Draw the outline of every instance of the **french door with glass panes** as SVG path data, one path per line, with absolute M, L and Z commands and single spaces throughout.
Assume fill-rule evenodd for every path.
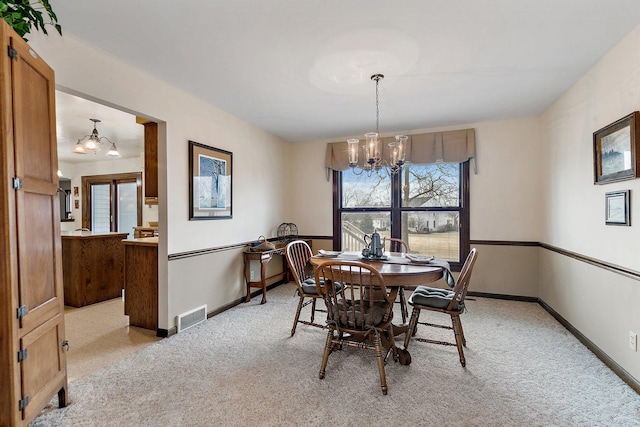
M 142 200 L 141 173 L 121 174 L 83 177 L 83 227 L 95 232 L 125 232 L 133 236 L 133 229 L 142 223 Z

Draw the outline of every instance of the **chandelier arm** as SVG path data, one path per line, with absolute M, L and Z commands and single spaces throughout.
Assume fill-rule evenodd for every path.
M 115 143 L 108 138 L 100 135 L 97 129 L 97 123 L 101 123 L 101 119 L 90 118 L 89 120 L 93 122 L 93 128 L 90 134 L 84 136 L 83 138 L 79 139 L 74 148 L 73 152 L 79 154 L 85 154 L 87 150 L 95 153 L 100 150 L 100 147 L 105 139 L 112 146 L 107 155 L 119 157 L 119 153 Z M 82 145 L 82 149 L 77 148 L 78 145 Z

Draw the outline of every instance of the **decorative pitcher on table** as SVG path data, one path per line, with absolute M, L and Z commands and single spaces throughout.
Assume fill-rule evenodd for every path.
M 362 253 L 364 257 L 374 257 L 381 258 L 383 255 L 383 248 L 379 233 L 375 231 L 370 235 L 364 235 L 363 239 L 365 243 L 365 247 Z

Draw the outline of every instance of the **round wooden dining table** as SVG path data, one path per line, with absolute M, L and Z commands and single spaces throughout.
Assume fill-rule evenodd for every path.
M 443 277 L 444 270 L 441 266 L 413 262 L 402 253 L 392 252 L 386 254 L 386 259 L 379 260 L 375 259 L 363 259 L 359 252 L 343 252 L 336 256 L 324 256 L 316 255 L 311 258 L 311 263 L 318 266 L 330 261 L 354 261 L 363 262 L 372 266 L 383 276 L 386 287 L 397 287 L 401 286 L 410 287 L 427 284 L 438 280 Z
M 385 259 L 364 259 L 359 252 L 343 252 L 335 256 L 324 256 L 318 255 L 311 257 L 310 262 L 317 267 L 331 261 L 351 261 L 362 262 L 370 265 L 376 269 L 382 276 L 385 282 L 385 287 L 396 288 L 396 292 L 392 293 L 394 300 L 400 287 L 413 287 L 434 282 L 442 278 L 444 274 L 443 267 L 426 263 L 419 263 L 413 262 L 402 253 L 391 252 L 386 254 Z M 401 364 L 407 365 L 411 363 L 410 355 L 406 349 L 389 349 L 390 343 L 382 341 L 386 349 L 394 351 L 394 359 L 398 359 L 397 355 L 401 354 L 403 356 L 399 360 Z M 396 336 L 404 333 L 408 333 L 408 324 L 393 324 L 393 335 Z

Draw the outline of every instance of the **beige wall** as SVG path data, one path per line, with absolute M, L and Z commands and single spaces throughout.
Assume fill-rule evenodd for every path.
M 231 288 L 226 297 L 231 298 L 237 296 L 241 278 L 236 268 L 238 260 L 218 257 L 195 263 L 186 270 L 180 267 L 183 263 L 162 262 L 171 254 L 227 245 L 254 240 L 260 235 L 274 235 L 279 224 L 289 220 L 290 197 L 288 192 L 289 172 L 288 166 L 289 144 L 193 96 L 168 85 L 159 79 L 126 64 L 68 35 L 47 37 L 34 33 L 30 44 L 55 71 L 58 88 L 137 115 L 159 121 L 159 193 L 158 218 L 160 222 L 159 267 L 159 328 L 170 329 L 175 325 L 175 315 L 208 302 L 211 311 L 216 308 L 226 299 L 211 294 L 212 282 L 201 280 L 203 276 L 216 278 L 215 288 Z M 233 152 L 233 220 L 188 221 L 188 143 L 190 139 L 198 142 Z
M 593 185 L 593 154 L 592 135 L 594 131 L 640 108 L 640 27 L 637 27 L 546 111 L 541 118 L 542 130 L 542 185 L 544 193 L 543 224 L 540 240 L 553 246 L 640 272 L 640 254 L 638 243 L 640 239 L 640 180 L 636 179 L 601 185 Z M 630 330 L 640 334 L 640 282 L 548 251 L 542 251 L 540 266 L 540 297 L 631 374 L 640 381 L 640 352 L 632 352 L 628 345 Z M 605 192 L 631 189 L 631 227 L 609 226 L 604 224 Z
M 477 151 L 477 173 L 471 170 L 470 230 L 472 240 L 499 240 L 537 242 L 541 228 L 540 147 L 540 124 L 537 118 L 471 124 L 455 127 L 476 129 Z M 332 180 L 328 180 L 324 165 L 326 142 L 319 141 L 292 145 L 292 176 L 296 177 L 292 185 L 292 218 L 303 234 L 320 235 L 332 235 Z M 474 275 L 472 290 L 511 295 L 537 296 L 538 287 L 537 252 L 530 247 L 487 246 L 480 248 L 476 268 L 480 273 Z M 417 133 L 455 129 L 451 128 L 418 129 L 409 133 Z M 500 262 L 493 262 L 498 255 Z M 489 273 L 496 268 L 497 274 Z
M 640 326 L 640 282 L 635 280 L 548 250 L 540 249 L 540 297 L 551 307 L 637 380 L 640 380 L 640 354 L 629 349 L 629 329 L 639 334 Z

